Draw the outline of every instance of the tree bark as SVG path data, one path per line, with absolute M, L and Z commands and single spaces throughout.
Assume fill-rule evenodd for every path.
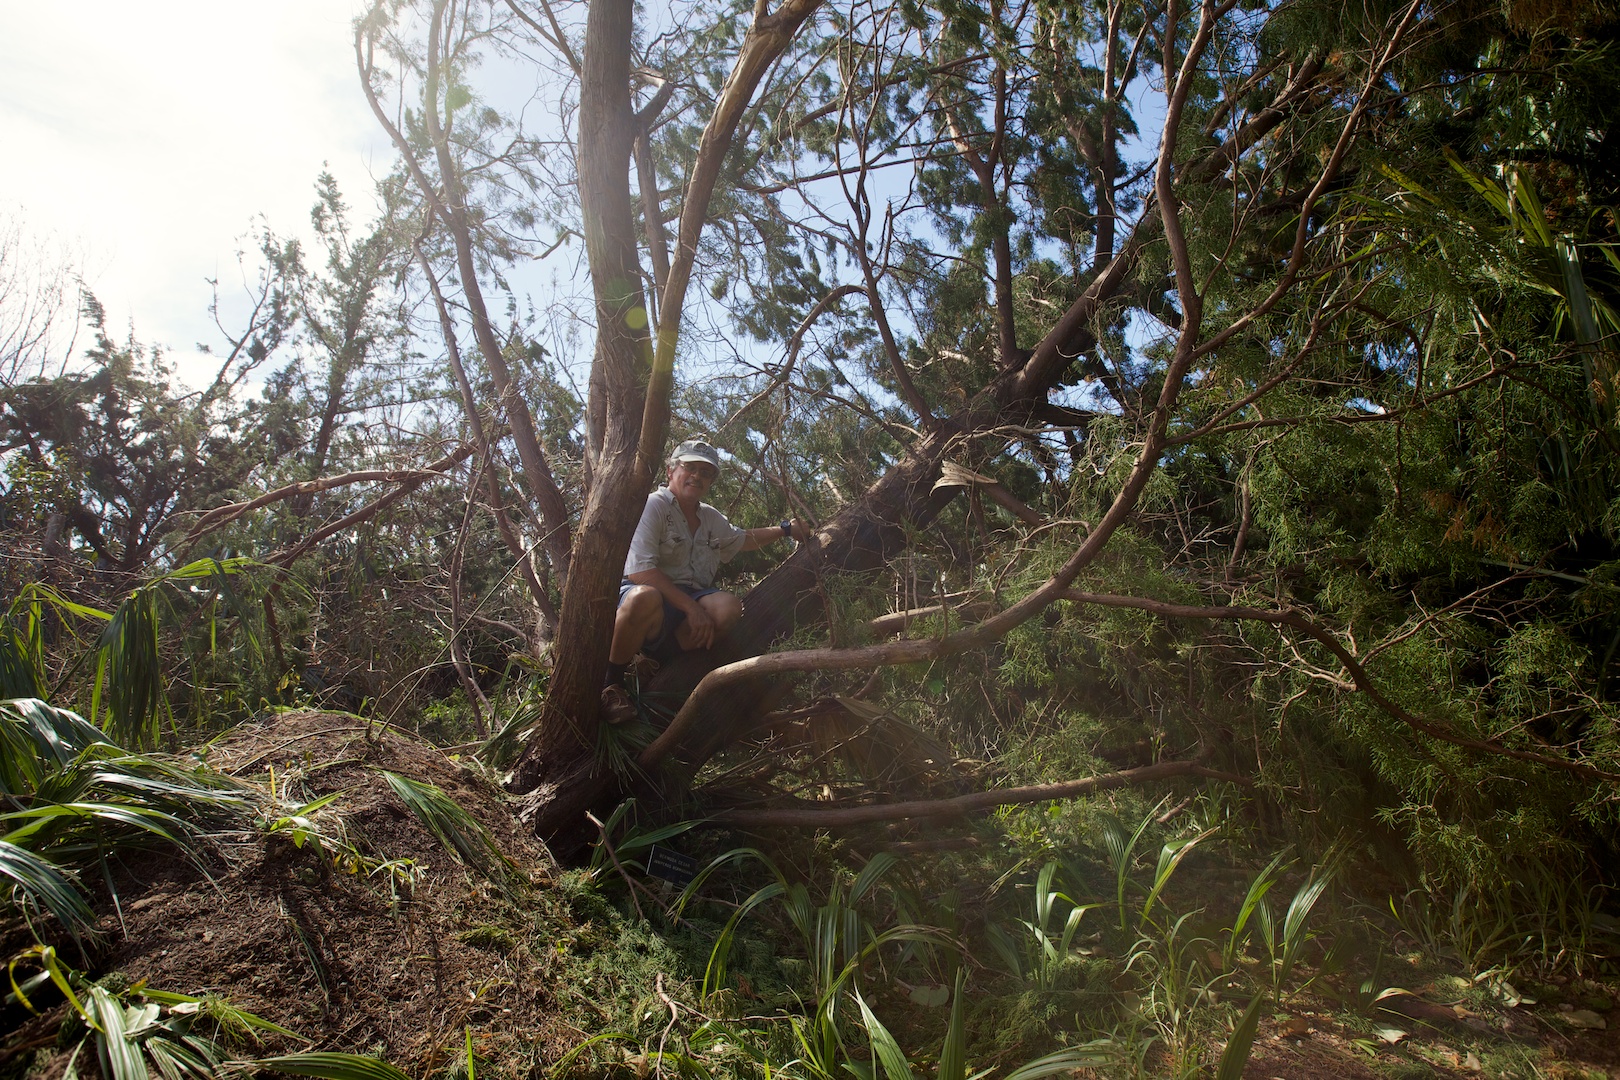
M 656 353 L 648 333 L 649 313 L 644 297 L 629 176 L 636 126 L 630 93 L 630 64 L 634 9 L 632 0 L 592 0 L 588 11 L 580 98 L 579 188 L 598 322 L 588 413 L 599 430 L 586 505 L 574 537 L 573 562 L 560 615 L 555 674 L 539 724 L 514 768 L 509 789 L 544 801 L 546 815 L 536 828 L 546 838 L 578 837 L 582 815 L 613 787 L 595 761 L 599 697 L 625 555 L 665 447 L 675 354 L 682 309 L 712 191 L 742 115 L 762 79 L 821 0 L 789 0 L 774 14 L 759 2 L 735 64 L 702 137 L 681 213 L 677 248 L 660 301 Z
M 532 791 L 550 778 L 571 773 L 594 757 L 599 697 L 620 580 L 626 553 L 652 476 L 637 460 L 651 352 L 646 304 L 642 289 L 629 175 L 634 128 L 629 84 L 634 0 L 592 0 L 588 11 L 581 87 L 579 141 L 579 187 L 587 252 L 593 283 L 598 334 L 592 380 L 592 399 L 600 396 L 601 440 L 582 517 L 576 530 L 571 569 L 559 617 L 557 660 L 542 719 L 518 761 L 509 786 L 519 793 Z M 562 812 L 575 826 L 595 797 L 588 795 Z

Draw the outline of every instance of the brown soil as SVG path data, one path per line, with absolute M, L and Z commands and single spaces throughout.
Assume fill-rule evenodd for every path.
M 223 846 L 211 882 L 189 862 L 161 854 L 125 867 L 119 886 L 123 920 L 110 913 L 103 923 L 111 951 L 96 965 L 159 989 L 195 994 L 216 993 L 237 1006 L 312 1038 L 320 1049 L 373 1053 L 420 1077 L 465 1051 L 465 1029 L 472 1028 L 475 1053 L 484 1059 L 552 1060 L 581 1037 L 552 1018 L 543 956 L 533 956 L 534 914 L 461 865 L 414 817 L 388 787 L 381 769 L 435 784 L 482 823 L 518 870 L 517 894 L 550 882 L 555 867 L 544 849 L 517 824 L 490 782 L 433 747 L 371 728 L 352 716 L 304 711 L 238 729 L 204 751 L 207 764 L 240 778 L 269 781 L 296 804 L 335 791 L 348 841 L 372 860 L 412 859 L 420 873 L 413 886 L 390 885 L 388 873 L 348 872 L 313 849 L 259 829 Z
M 1558 1080 L 1620 1080 L 1620 1039 L 1610 1030 L 1579 1031 L 1560 1021 L 1558 1009 L 1494 1007 L 1479 1013 L 1434 1002 L 1415 995 L 1394 999 L 1401 1007 L 1382 1011 L 1379 1022 L 1400 1033 L 1392 1044 L 1345 1026 L 1329 1001 L 1313 1000 L 1312 1007 L 1263 1021 L 1243 1074 L 1246 1080 L 1385 1080 L 1418 1075 L 1449 1078 L 1532 1075 Z

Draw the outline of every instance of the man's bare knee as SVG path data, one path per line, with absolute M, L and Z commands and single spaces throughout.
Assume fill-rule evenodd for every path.
M 662 598 L 657 589 L 647 586 L 635 586 L 626 592 L 616 612 L 615 625 L 615 643 L 637 648 L 646 640 L 656 635 L 662 626 Z M 634 633 L 635 641 L 620 641 L 620 633 Z
M 657 589 L 649 586 L 637 585 L 627 591 L 621 601 L 618 609 L 620 617 L 629 617 L 645 619 L 656 611 L 660 613 L 662 608 L 661 597 Z
M 699 601 L 715 623 L 718 634 L 725 634 L 741 619 L 742 607 L 737 597 L 729 592 L 718 592 L 702 597 Z

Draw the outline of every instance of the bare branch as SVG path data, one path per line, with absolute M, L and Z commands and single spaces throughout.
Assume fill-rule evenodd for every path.
M 195 523 L 183 542 L 189 545 L 209 532 L 252 511 L 285 499 L 322 492 L 355 483 L 374 482 L 409 484 L 414 488 L 429 479 L 445 477 L 453 466 L 464 460 L 474 452 L 475 445 L 469 443 L 460 445 L 449 454 L 424 468 L 408 469 L 361 470 L 310 481 L 304 481 L 277 488 L 251 500 L 230 504 L 208 511 Z

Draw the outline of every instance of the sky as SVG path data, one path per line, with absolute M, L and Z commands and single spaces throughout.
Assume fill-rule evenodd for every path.
M 19 218 L 29 235 L 80 251 L 86 284 L 104 304 L 115 338 L 132 328 L 139 341 L 163 345 L 193 385 L 207 367 L 193 346 L 224 341 L 209 317 L 210 278 L 218 278 L 226 321 L 243 294 L 236 253 L 258 218 L 283 235 L 307 233 L 317 174 L 329 168 L 359 217 L 370 216 L 372 177 L 387 170 L 391 154 L 364 101 L 354 69 L 351 22 L 365 0 L 145 0 L 79 0 L 71 5 L 30 0 L 0 0 L 0 140 L 7 166 L 0 170 L 0 215 Z

